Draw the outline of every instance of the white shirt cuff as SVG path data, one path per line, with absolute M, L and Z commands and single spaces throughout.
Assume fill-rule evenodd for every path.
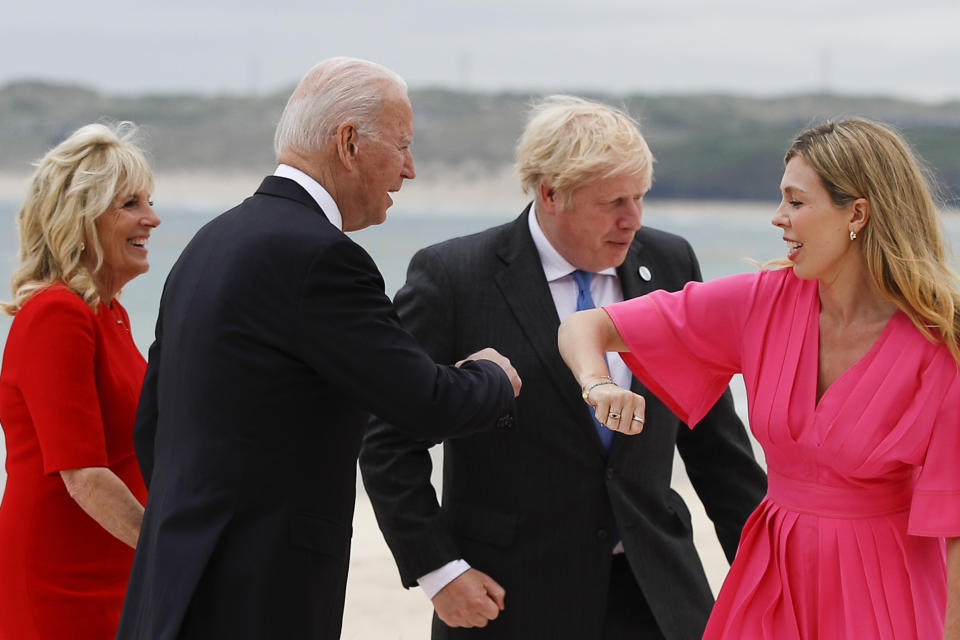
M 463 559 L 458 559 L 448 563 L 442 567 L 418 578 L 417 582 L 429 599 L 432 599 L 439 591 L 456 578 L 472 567 Z

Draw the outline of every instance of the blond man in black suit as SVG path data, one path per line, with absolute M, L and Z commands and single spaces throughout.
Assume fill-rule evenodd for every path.
M 765 493 L 765 481 L 728 392 L 693 432 L 634 380 L 618 356 L 611 356 L 611 372 L 618 382 L 647 398 L 645 429 L 637 436 L 615 433 L 594 421 L 579 386 L 559 356 L 556 336 L 560 320 L 587 303 L 599 306 L 659 289 L 675 290 L 702 276 L 691 246 L 678 236 L 641 226 L 643 199 L 651 184 L 653 158 L 634 121 L 614 108 L 568 96 L 550 98 L 534 109 L 517 149 L 517 166 L 524 188 L 534 198 L 515 222 L 423 249 L 411 261 L 406 284 L 394 299 L 401 320 L 438 362 L 453 362 L 486 343 L 508 355 L 525 377 L 514 429 L 444 440 L 442 507 L 430 482 L 429 440 L 411 438 L 383 420 L 375 420 L 364 441 L 360 461 L 366 487 L 406 588 L 421 585 L 435 605 L 433 638 L 539 638 L 579 640 L 625 638 L 699 639 L 714 600 L 693 541 L 689 511 L 670 485 L 675 447 L 679 451 L 729 560 L 734 556 L 743 523 Z

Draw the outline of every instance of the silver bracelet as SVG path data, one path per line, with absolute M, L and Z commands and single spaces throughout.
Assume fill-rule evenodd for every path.
M 606 385 L 613 385 L 617 384 L 611 379 L 607 377 L 591 384 L 583 389 L 582 393 L 582 397 L 585 402 L 589 403 L 589 397 L 590 391 L 599 386 Z

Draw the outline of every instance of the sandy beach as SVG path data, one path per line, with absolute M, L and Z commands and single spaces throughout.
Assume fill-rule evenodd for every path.
M 417 164 L 417 179 L 404 182 L 401 191 L 393 195 L 395 205 L 388 212 L 388 216 L 398 213 L 414 211 L 419 215 L 441 215 L 463 213 L 488 213 L 518 212 L 530 198 L 524 194 L 511 165 L 494 169 L 466 166 L 448 167 L 442 164 Z M 204 211 L 224 211 L 253 194 L 265 175 L 272 173 L 273 167 L 267 167 L 261 172 L 221 172 L 206 170 L 156 173 L 153 198 L 162 217 L 164 206 Z M 24 199 L 30 177 L 28 172 L 0 171 L 0 200 L 19 204 Z M 746 203 L 742 201 L 723 201 L 711 200 L 709 205 L 715 213 L 724 215 L 751 214 L 759 211 L 765 216 L 771 211 L 769 203 Z M 691 200 L 655 200 L 658 209 L 683 211 L 691 208 Z
M 458 167 L 452 170 L 444 165 L 417 165 L 417 178 L 404 183 L 401 191 L 394 196 L 398 209 L 415 210 L 423 214 L 463 211 L 479 212 L 490 211 L 513 211 L 525 200 L 511 166 L 505 166 L 495 170 L 478 167 Z M 174 206 L 207 211 L 224 210 L 238 203 L 253 193 L 265 175 L 272 173 L 274 167 L 265 167 L 262 172 L 220 172 L 212 170 L 156 172 L 153 198 L 161 215 L 163 206 Z M 0 199 L 19 203 L 24 199 L 30 177 L 30 172 L 0 171 Z
M 358 475 L 358 493 L 353 526 L 353 543 L 341 638 L 345 640 L 428 640 L 432 614 L 432 605 L 418 588 L 407 590 L 403 588 L 393 559 L 377 525 L 370 501 L 365 494 Z M 712 525 L 687 476 L 678 453 L 674 456 L 672 485 L 685 501 L 691 513 L 695 543 L 714 594 L 718 592 L 729 567 Z M 738 413 L 745 417 L 745 394 L 741 379 L 737 376 L 731 385 Z M 433 484 L 439 485 L 442 460 L 439 446 L 431 450 L 434 465 Z M 763 464 L 763 455 L 757 443 L 753 442 L 754 453 Z M 509 590 L 506 597 L 506 606 L 510 606 Z
M 357 500 L 354 525 L 352 554 L 341 637 L 345 640 L 428 640 L 432 613 L 432 605 L 419 589 L 403 589 L 392 557 L 380 533 L 368 498 L 360 492 Z M 675 466 L 674 487 L 686 501 L 693 518 L 696 544 L 707 573 L 711 586 L 716 594 L 728 569 L 728 565 L 714 533 L 713 528 L 681 467 L 679 475 Z M 506 597 L 506 606 L 510 606 L 509 590 Z

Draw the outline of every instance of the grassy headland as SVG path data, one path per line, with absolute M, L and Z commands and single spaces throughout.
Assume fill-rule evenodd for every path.
M 695 199 L 775 199 L 782 169 L 781 158 L 793 135 L 805 126 L 831 118 L 860 115 L 892 124 L 903 132 L 930 167 L 946 201 L 956 206 L 960 198 L 960 100 L 933 105 L 884 97 L 857 97 L 834 95 L 801 95 L 766 98 L 725 95 L 586 95 L 625 108 L 639 121 L 657 159 L 652 197 Z M 97 120 L 131 120 L 141 125 L 155 171 L 168 174 L 266 173 L 273 169 L 272 134 L 289 91 L 257 96 L 170 94 L 114 97 L 81 87 L 22 82 L 0 87 L 0 172 L 28 174 L 31 162 L 79 126 Z M 467 181 L 501 175 L 512 161 L 513 147 L 521 131 L 527 105 L 539 95 L 515 93 L 483 93 L 433 89 L 413 89 L 410 93 L 415 110 L 415 156 L 423 178 L 431 172 Z

